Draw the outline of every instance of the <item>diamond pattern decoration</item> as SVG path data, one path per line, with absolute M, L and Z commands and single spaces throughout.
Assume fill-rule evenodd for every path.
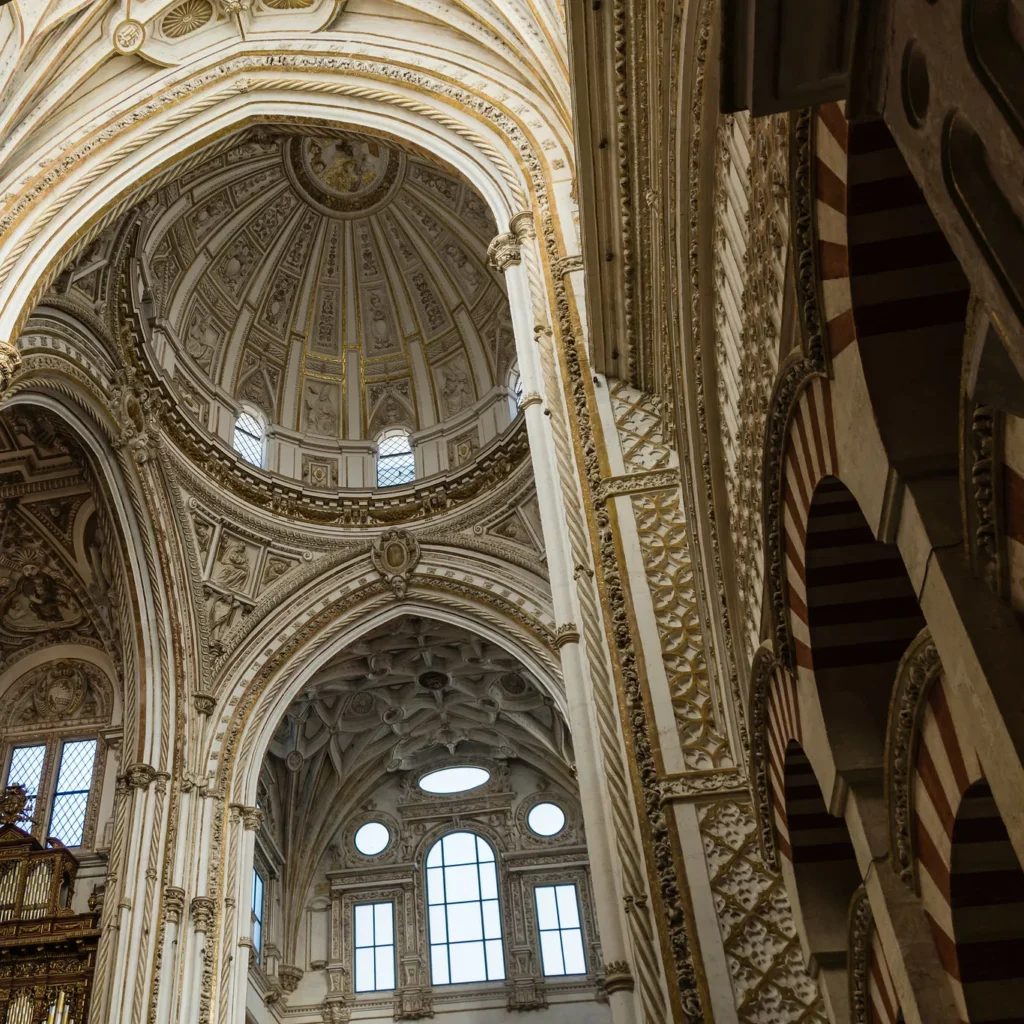
M 381 439 L 378 444 L 377 469 L 377 487 L 386 487 L 399 485 L 411 482 L 415 477 L 415 463 L 408 434 L 395 434 Z
M 64 743 L 51 817 L 49 834 L 69 847 L 80 846 L 82 842 L 96 749 L 96 740 L 83 740 Z
M 36 746 L 16 747 L 13 751 L 6 785 L 21 785 L 25 790 L 28 797 L 25 808 L 25 813 L 30 816 L 34 813 L 45 760 L 46 748 L 44 743 Z
M 233 438 L 233 447 L 245 460 L 254 465 L 262 468 L 264 459 L 264 432 L 261 424 L 253 414 L 243 412 L 236 420 Z

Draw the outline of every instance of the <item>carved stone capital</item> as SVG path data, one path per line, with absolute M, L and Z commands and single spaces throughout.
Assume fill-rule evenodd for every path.
M 128 766 L 122 776 L 123 780 L 129 787 L 143 789 L 148 788 L 153 782 L 169 778 L 168 773 L 161 772 L 146 763 L 135 763 Z
M 540 394 L 536 392 L 528 392 L 521 399 L 519 407 L 522 411 L 534 405 L 538 405 L 542 404 L 542 398 Z
M 351 1019 L 351 1009 L 346 1005 L 343 997 L 332 997 L 324 1001 L 321 1007 L 321 1013 L 324 1024 L 347 1024 Z M 396 1014 L 395 1019 L 399 1019 Z
M 4 393 L 10 385 L 14 375 L 21 365 L 21 358 L 14 346 L 6 342 L 0 342 L 0 396 Z
M 612 961 L 604 964 L 604 989 L 609 995 L 619 991 L 633 991 L 635 983 L 628 963 L 624 961 Z
M 264 812 L 261 808 L 252 806 L 241 806 L 240 810 L 243 827 L 248 831 L 258 831 L 264 820 Z
M 494 237 L 488 247 L 487 253 L 489 265 L 503 274 L 510 266 L 521 264 L 521 249 L 519 239 L 512 232 L 504 232 Z
M 194 926 L 197 932 L 207 933 L 214 927 L 217 917 L 216 901 L 212 897 L 204 896 L 194 897 L 191 903 L 191 913 Z
M 522 243 L 529 239 L 536 237 L 533 214 L 531 210 L 523 210 L 511 217 L 509 224 L 510 231 L 519 242 Z
M 193 705 L 198 712 L 205 716 L 210 716 L 214 711 L 216 707 L 216 698 L 211 694 L 201 691 L 193 691 L 192 698 Z
M 183 888 L 175 886 L 167 886 L 164 890 L 164 913 L 168 921 L 175 923 L 180 923 L 184 912 L 186 892 Z
M 556 649 L 560 649 L 565 646 L 571 643 L 578 643 L 580 640 L 580 632 L 574 623 L 564 623 L 556 627 L 554 635 L 553 643 Z
M 289 994 L 295 991 L 304 974 L 303 969 L 295 965 L 285 964 L 279 964 L 278 969 L 278 977 L 283 991 L 287 994 Z

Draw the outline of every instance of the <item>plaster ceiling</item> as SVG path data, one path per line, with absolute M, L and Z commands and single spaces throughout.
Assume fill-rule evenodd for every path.
M 314 788 L 325 774 L 345 784 L 373 765 L 386 770 L 413 769 L 444 760 L 449 755 L 476 755 L 497 759 L 522 758 L 538 765 L 559 765 L 563 770 L 573 761 L 568 730 L 550 698 L 543 694 L 524 667 L 501 647 L 463 629 L 429 619 L 408 616 L 372 632 L 332 659 L 291 704 L 271 743 L 269 753 Z
M 170 341 L 179 391 L 215 392 L 257 405 L 280 427 L 324 438 L 374 439 L 383 427 L 400 424 L 418 432 L 494 400 L 496 387 L 504 387 L 516 353 L 503 280 L 487 263 L 486 249 L 498 228 L 480 195 L 453 171 L 377 137 L 349 132 L 314 137 L 257 130 L 191 169 L 141 204 L 143 224 L 140 246 L 154 324 Z

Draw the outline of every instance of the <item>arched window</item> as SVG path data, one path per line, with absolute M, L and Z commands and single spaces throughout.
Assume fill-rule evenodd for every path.
M 409 483 L 415 478 L 415 466 L 409 433 L 400 427 L 386 432 L 379 437 L 377 451 L 377 487 L 389 487 Z
M 504 980 L 505 969 L 498 896 L 496 863 L 494 851 L 484 839 L 470 832 L 452 832 L 442 837 L 431 847 L 426 860 L 426 871 L 431 971 L 432 985 Z
M 266 427 L 265 418 L 260 411 L 250 407 L 244 407 L 236 419 L 233 438 L 233 446 L 243 459 L 256 466 L 262 468 L 264 464 L 266 435 Z

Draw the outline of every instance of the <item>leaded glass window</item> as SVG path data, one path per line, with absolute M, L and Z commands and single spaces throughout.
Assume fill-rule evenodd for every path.
M 45 763 L 47 747 L 44 743 L 35 745 L 15 747 L 12 754 L 6 785 L 21 785 L 25 790 L 28 798 L 26 804 L 25 813 L 30 816 L 34 814 Z
M 96 739 L 64 742 L 62 750 L 56 788 L 50 818 L 49 835 L 60 840 L 65 846 L 76 847 L 81 845 L 84 833 L 88 802 L 92 781 L 96 750 Z
M 265 423 L 261 414 L 255 411 L 243 410 L 236 419 L 233 437 L 233 447 L 246 461 L 262 469 L 264 463 L 266 434 Z
M 496 861 L 494 851 L 483 838 L 468 832 L 453 832 L 444 836 L 431 847 L 426 860 L 426 872 L 432 984 L 439 985 L 505 979 L 505 969 L 498 896 Z
M 393 902 L 381 902 L 356 905 L 354 909 L 355 992 L 391 990 L 395 988 L 395 955 Z
M 377 487 L 387 487 L 405 484 L 415 480 L 415 462 L 409 434 L 403 431 L 396 431 L 379 438 L 377 453 Z

